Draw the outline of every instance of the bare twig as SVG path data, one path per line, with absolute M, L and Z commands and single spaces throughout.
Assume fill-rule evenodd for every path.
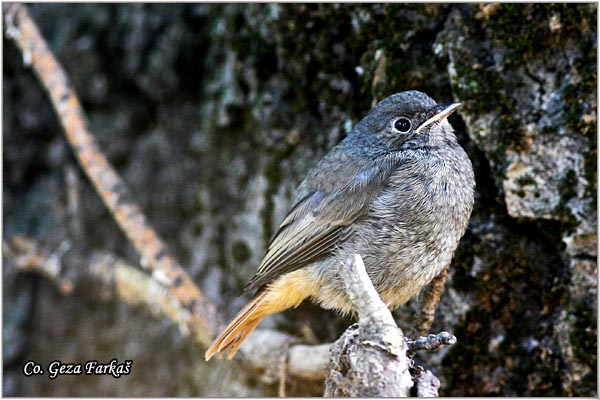
M 435 310 L 442 294 L 448 273 L 448 267 L 446 267 L 437 277 L 436 276 L 427 287 L 423 296 L 421 311 L 417 319 L 415 326 L 415 334 L 421 336 L 427 334 L 431 327 L 435 314 Z
M 79 177 L 75 166 L 70 162 L 65 169 L 65 178 L 67 198 L 66 211 L 67 222 L 70 230 L 70 237 L 74 238 L 74 240 L 79 240 L 82 236 L 83 229 L 82 227 L 80 215 L 80 187 L 81 181 Z
M 288 350 L 280 357 L 279 364 L 279 376 L 278 397 L 286 397 L 286 389 L 287 367 L 287 360 Z
M 125 184 L 100 150 L 93 135 L 88 128 L 88 122 L 80 103 L 64 71 L 40 34 L 36 25 L 22 3 L 3 4 L 7 35 L 13 39 L 23 54 L 24 62 L 31 66 L 50 97 L 54 108 L 65 131 L 66 136 L 80 164 L 116 221 L 141 256 L 141 264 L 151 270 L 153 277 L 169 290 L 180 303 L 190 314 L 188 327 L 202 344 L 208 345 L 219 323 L 219 317 L 213 304 L 207 300 L 189 276 L 169 252 L 166 246 L 150 226 L 140 208 L 134 201 Z
M 73 288 L 73 284 L 70 280 L 63 277 L 61 258 L 64 253 L 69 249 L 70 245 L 69 241 L 63 241 L 59 247 L 53 252 L 43 254 L 39 247 L 38 243 L 22 236 L 16 236 L 7 242 L 3 242 L 3 253 L 11 256 L 13 261 L 19 270 L 26 272 L 34 271 L 38 272 L 56 284 L 57 287 L 62 294 L 67 294 L 72 292 Z
M 190 312 L 180 304 L 174 296 L 163 286 L 144 272 L 107 252 L 93 252 L 90 257 L 71 252 L 68 257 L 63 257 L 65 242 L 55 251 L 46 250 L 36 241 L 19 235 L 3 243 L 4 254 L 9 256 L 17 269 L 24 272 L 36 272 L 41 274 L 56 285 L 62 294 L 69 294 L 78 286 L 82 287 L 95 286 L 105 299 L 118 299 L 130 305 L 143 305 L 154 314 L 166 317 L 178 325 L 185 336 L 190 334 L 189 328 Z M 196 334 L 193 339 L 198 339 Z
M 189 311 L 167 290 L 160 284 L 138 268 L 107 252 L 94 252 L 89 256 L 77 253 L 77 250 L 71 250 L 68 257 L 62 257 L 64 244 L 54 251 L 44 249 L 43 245 L 32 239 L 20 236 L 16 236 L 2 243 L 4 254 L 19 271 L 40 274 L 56 285 L 63 294 L 68 294 L 78 287 L 92 287 L 97 289 L 103 300 L 117 299 L 133 306 L 142 306 L 149 310 L 153 315 L 165 317 L 177 324 L 184 334 L 188 333 Z M 240 361 L 246 369 L 258 372 L 265 383 L 272 383 L 281 378 L 285 379 L 280 368 L 282 360 L 287 360 L 285 364 L 285 376 L 306 381 L 324 381 L 329 357 L 329 344 L 312 346 L 296 344 L 297 338 L 274 330 L 258 329 L 249 336 L 240 349 Z M 197 335 L 191 335 L 192 339 L 201 344 Z
M 455 336 L 445 331 L 438 334 L 430 334 L 426 337 L 421 336 L 417 340 L 405 339 L 408 346 L 408 350 L 407 354 L 409 358 L 413 357 L 415 353 L 421 350 L 426 350 L 429 352 L 434 352 L 438 350 L 443 347 L 448 346 L 455 344 L 457 340 Z

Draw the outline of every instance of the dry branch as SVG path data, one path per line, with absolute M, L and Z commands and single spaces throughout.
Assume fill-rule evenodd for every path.
M 339 271 L 345 284 L 348 295 L 359 318 L 359 323 L 351 326 L 332 347 L 331 362 L 332 366 L 326 381 L 325 397 L 407 397 L 413 384 L 409 370 L 409 363 L 406 354 L 407 348 L 402 331 L 397 326 L 388 308 L 381 300 L 367 274 L 361 257 L 357 254 L 353 259 L 341 266 Z
M 170 291 L 191 316 L 186 325 L 199 342 L 208 345 L 219 323 L 219 317 L 213 304 L 205 297 L 185 271 L 170 253 L 165 244 L 150 226 L 140 208 L 134 201 L 129 190 L 101 151 L 88 127 L 88 122 L 81 105 L 64 71 L 40 34 L 36 25 L 23 4 L 13 3 L 3 5 L 7 36 L 13 39 L 23 55 L 24 63 L 32 68 L 49 96 L 70 144 L 80 164 L 103 201 L 120 227 L 141 256 L 141 265 L 151 270 L 154 278 Z
M 385 396 L 404 397 L 411 393 L 419 397 L 438 397 L 439 380 L 432 372 L 420 366 L 412 367 L 412 359 L 417 351 L 425 350 L 432 352 L 456 342 L 456 338 L 447 332 L 420 337 L 416 340 L 407 339 L 397 326 L 388 308 L 380 299 L 369 278 L 361 257 L 356 254 L 353 259 L 340 267 L 339 272 L 345 284 L 349 298 L 359 318 L 359 322 L 349 327 L 345 333 L 331 347 L 331 366 L 326 382 L 325 396 L 364 397 L 381 397 Z
M 430 352 L 434 352 L 438 350 L 443 347 L 448 346 L 455 344 L 457 340 L 455 336 L 445 331 L 438 334 L 430 334 L 425 337 L 421 336 L 416 340 L 407 339 L 408 351 L 407 353 L 410 358 L 412 358 L 416 352 L 423 350 Z
M 61 293 L 68 294 L 78 288 L 93 287 L 103 300 L 117 299 L 133 306 L 143 306 L 156 316 L 165 317 L 177 324 L 184 334 L 188 333 L 189 312 L 169 291 L 147 274 L 110 253 L 97 251 L 88 256 L 72 250 L 65 254 L 66 245 L 62 244 L 55 250 L 45 249 L 43 245 L 29 238 L 18 236 L 3 242 L 3 252 L 9 263 L 22 272 L 38 273 L 57 286 Z M 311 346 L 297 344 L 297 339 L 287 334 L 272 330 L 258 329 L 245 341 L 240 349 L 239 361 L 248 370 L 257 372 L 265 382 L 272 383 L 279 379 L 280 373 L 278 369 L 281 358 L 287 359 L 286 374 L 292 378 L 311 381 L 324 381 L 328 361 L 330 344 Z M 193 334 L 191 338 L 201 345 L 205 345 Z

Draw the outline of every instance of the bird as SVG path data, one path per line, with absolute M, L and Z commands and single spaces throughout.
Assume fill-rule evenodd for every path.
M 474 202 L 475 179 L 471 161 L 459 143 L 447 119 L 461 103 L 439 105 L 425 93 L 413 90 L 394 94 L 381 101 L 334 147 L 308 173 L 297 189 L 295 201 L 271 240 L 256 273 L 243 291 L 255 294 L 205 352 L 207 362 L 216 354 L 229 352 L 228 359 L 232 359 L 240 345 L 265 316 L 295 307 L 308 298 L 324 308 L 350 315 L 354 312 L 338 270 L 340 264 L 358 253 L 363 259 L 367 273 L 383 302 L 392 310 L 405 303 L 449 265 L 460 240 L 467 228 Z

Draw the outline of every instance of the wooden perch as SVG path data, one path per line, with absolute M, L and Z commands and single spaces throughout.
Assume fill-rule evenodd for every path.
M 88 122 L 81 105 L 64 71 L 40 34 L 36 25 L 23 4 L 16 3 L 6 4 L 3 7 L 7 36 L 13 39 L 22 53 L 24 63 L 32 68 L 49 96 L 70 144 L 78 161 L 106 206 L 129 240 L 141 256 L 141 265 L 149 269 L 155 280 L 165 287 L 189 314 L 189 318 L 185 324 L 199 342 L 208 345 L 217 329 L 220 320 L 215 307 L 203 294 L 184 270 L 170 253 L 165 244 L 151 227 L 139 206 L 135 203 L 129 190 L 101 151 L 88 127 Z
M 414 340 L 405 338 L 400 328 L 398 328 L 387 306 L 381 300 L 368 277 L 362 258 L 356 254 L 353 259 L 340 267 L 339 272 L 345 284 L 348 295 L 358 316 L 359 322 L 351 326 L 347 330 L 331 347 L 331 366 L 326 382 L 325 396 L 336 397 L 340 396 L 349 397 L 406 397 L 411 393 L 419 397 L 437 397 L 440 381 L 432 372 L 421 367 L 412 367 L 412 359 L 416 352 L 423 350 L 432 352 L 456 342 L 456 338 L 447 331 Z
M 345 284 L 348 295 L 359 318 L 358 327 L 355 323 L 333 345 L 331 351 L 331 369 L 326 380 L 325 396 L 332 397 L 407 397 L 413 384 L 409 370 L 409 363 L 406 355 L 407 347 L 401 330 L 397 326 L 387 306 L 381 301 L 366 272 L 362 258 L 356 254 L 353 259 L 341 266 L 339 272 Z
M 20 235 L 3 242 L 3 252 L 8 262 L 4 268 L 15 268 L 19 271 L 40 274 L 54 284 L 62 294 L 72 293 L 75 289 L 92 287 L 105 300 L 117 299 L 133 306 L 142 306 L 156 316 L 167 318 L 179 327 L 183 334 L 189 334 L 189 311 L 161 284 L 143 271 L 110 253 L 97 251 L 88 256 L 73 250 L 67 252 L 68 244 L 63 243 L 55 250 L 46 250 L 42 244 Z M 247 370 L 256 371 L 264 382 L 275 382 L 279 377 L 278 367 L 280 358 L 287 359 L 286 370 L 287 375 L 296 379 L 312 381 L 324 381 L 329 357 L 329 344 L 312 346 L 297 344 L 297 338 L 277 331 L 265 329 L 257 329 L 242 345 L 239 360 Z M 197 335 L 190 336 L 199 345 L 204 345 Z

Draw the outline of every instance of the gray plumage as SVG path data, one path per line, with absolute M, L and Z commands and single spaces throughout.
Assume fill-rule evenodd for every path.
M 382 101 L 335 147 L 311 171 L 299 187 L 295 203 L 272 240 L 257 273 L 245 290 L 259 291 L 282 275 L 304 267 L 321 289 L 310 297 L 324 307 L 350 313 L 352 308 L 346 297 L 343 283 L 336 272 L 340 264 L 356 252 L 362 256 L 368 273 L 381 298 L 392 309 L 410 299 L 448 265 L 461 237 L 466 230 L 474 201 L 474 176 L 471 162 L 459 144 L 446 118 L 456 107 L 439 106 L 427 95 L 414 90 L 393 95 Z

